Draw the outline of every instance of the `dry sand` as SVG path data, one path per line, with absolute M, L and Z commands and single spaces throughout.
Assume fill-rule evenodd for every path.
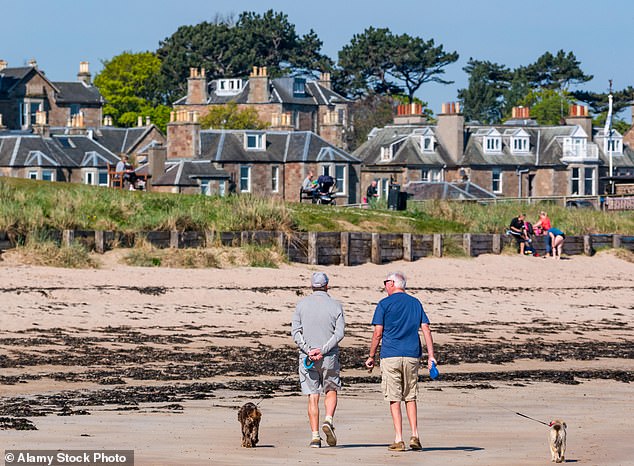
M 518 412 L 542 421 L 561 418 L 569 424 L 567 460 L 581 464 L 619 465 L 634 464 L 632 412 L 634 369 L 634 265 L 609 254 L 560 260 L 487 255 L 472 259 L 423 259 L 413 263 L 343 267 L 288 265 L 277 270 L 249 268 L 214 270 L 149 269 L 118 265 L 116 253 L 109 253 L 101 270 L 70 270 L 19 265 L 8 253 L 0 263 L 2 307 L 0 349 L 0 416 L 33 424 L 38 430 L 7 429 L 0 432 L 3 449 L 134 449 L 137 465 L 276 464 L 403 464 L 496 465 L 549 463 L 547 427 L 514 414 Z M 420 383 L 419 417 L 424 451 L 394 454 L 385 449 L 394 436 L 387 406 L 380 396 L 378 374 L 369 375 L 361 366 L 368 349 L 374 305 L 383 296 L 381 281 L 389 270 L 402 270 L 409 276 L 409 290 L 423 301 L 432 324 L 442 379 L 432 383 L 424 373 Z M 320 269 L 331 278 L 331 294 L 344 303 L 348 330 L 342 345 L 344 387 L 335 420 L 340 444 L 335 448 L 310 449 L 305 397 L 298 395 L 294 349 L 289 335 L 291 314 L 298 299 L 308 293 L 309 275 Z M 241 448 L 236 409 L 245 402 L 260 400 L 263 416 L 259 446 L 252 450 Z

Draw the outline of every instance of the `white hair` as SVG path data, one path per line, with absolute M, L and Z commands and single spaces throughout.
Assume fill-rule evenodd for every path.
M 406 286 L 406 282 L 407 282 L 405 274 L 397 271 L 398 272 L 392 272 L 387 275 L 386 280 L 391 280 L 394 282 L 394 286 L 397 288 L 405 290 Z

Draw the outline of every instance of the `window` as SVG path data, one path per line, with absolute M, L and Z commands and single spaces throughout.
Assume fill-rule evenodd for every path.
M 380 191 L 379 189 L 380 198 L 385 199 L 389 198 L 388 197 L 390 184 L 390 179 L 388 178 L 383 178 L 379 180 L 379 185 Z
M 217 81 L 216 94 L 219 95 L 234 95 L 239 93 L 242 89 L 242 79 L 221 79 Z
M 251 166 L 240 166 L 240 192 L 251 192 Z
M 612 153 L 612 155 L 622 155 L 622 140 L 620 139 L 611 139 L 606 138 L 605 143 L 605 151 L 607 154 Z
M 433 137 L 429 136 L 426 136 L 422 137 L 422 142 L 421 147 L 423 152 L 433 152 L 434 148 L 434 144 Z
M 501 193 L 502 191 L 502 171 L 498 168 L 494 168 L 492 171 L 492 188 L 491 188 L 493 193 Z
M 303 78 L 295 78 L 293 82 L 293 94 L 296 96 L 301 96 L 305 95 L 305 88 L 306 80 Z
M 86 172 L 85 175 L 85 184 L 89 185 L 93 185 L 94 183 L 94 172 Z
M 442 181 L 442 170 L 440 169 L 431 169 L 430 171 L 431 181 L 439 182 Z
M 392 157 L 391 150 L 391 148 L 389 147 L 381 147 L 381 161 L 390 161 Z
M 429 175 L 429 169 L 425 168 L 423 168 L 421 174 L 421 180 L 424 181 L 428 181 L 430 180 Z
M 322 174 L 326 176 L 329 176 L 330 174 L 330 167 L 329 165 L 326 165 L 322 166 Z
M 51 170 L 42 170 L 42 180 L 47 181 L 54 181 L 54 172 Z
M 200 182 L 200 194 L 209 196 L 211 195 L 210 184 L 209 180 L 207 179 L 201 179 Z
M 516 153 L 520 152 L 521 153 L 528 152 L 529 148 L 529 139 L 526 137 L 516 137 L 511 140 L 513 141 L 512 142 L 513 152 Z
M 246 150 L 263 150 L 265 146 L 265 135 L 262 133 L 247 133 L 246 136 Z
M 335 176 L 337 191 L 339 193 L 347 193 L 346 178 L 346 165 L 335 165 Z
M 580 182 L 580 169 L 577 167 L 573 167 L 571 170 L 571 194 L 573 195 L 577 195 L 579 194 Z
M 98 175 L 98 185 L 101 186 L 107 186 L 108 184 L 108 174 L 107 170 L 99 170 Z
M 584 171 L 584 195 L 594 195 L 594 168 L 588 168 L 586 167 Z
M 78 104 L 71 104 L 70 107 L 70 115 L 71 117 L 80 113 L 81 109 L 81 106 Z
M 271 188 L 272 192 L 279 192 L 279 166 L 272 166 L 271 169 Z
M 485 140 L 485 152 L 499 152 L 500 150 L 501 144 L 500 137 L 486 137 Z
M 35 171 L 29 171 L 28 174 L 28 179 L 37 180 L 38 178 L 38 173 Z

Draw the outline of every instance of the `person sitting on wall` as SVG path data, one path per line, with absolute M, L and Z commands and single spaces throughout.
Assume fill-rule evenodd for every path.
M 317 190 L 318 186 L 316 181 L 314 179 L 314 174 L 312 170 L 308 172 L 308 173 L 302 184 L 302 193 L 309 194 L 312 198 L 314 203 L 316 202 L 318 193 Z
M 518 246 L 518 250 L 521 255 L 525 255 L 524 254 L 525 247 L 529 240 L 528 234 L 527 233 L 524 218 L 525 220 L 525 214 L 519 214 L 518 216 L 512 219 L 509 227 L 508 234 L 512 235 L 515 239 Z
M 122 174 L 123 178 L 122 182 L 126 182 L 130 185 L 130 189 L 133 190 L 135 189 L 138 178 L 135 172 L 133 167 L 130 163 L 127 155 L 123 154 L 120 159 L 115 168 L 115 169 L 118 174 Z

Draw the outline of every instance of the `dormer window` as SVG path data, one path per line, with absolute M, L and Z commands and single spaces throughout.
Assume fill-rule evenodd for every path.
M 392 154 L 391 147 L 381 147 L 381 156 L 380 160 L 383 162 L 387 162 L 392 160 Z
M 511 139 L 512 143 L 511 142 L 513 153 L 527 153 L 529 150 L 529 138 L 522 136 L 520 137 L 514 137 Z
M 266 138 L 264 133 L 246 133 L 245 136 L 245 148 L 248 150 L 264 150 L 266 143 Z
M 242 79 L 219 79 L 217 82 L 216 95 L 234 95 L 239 94 L 242 90 Z
M 501 148 L 501 138 L 498 136 L 487 136 L 484 141 L 484 145 L 485 151 L 490 153 L 495 152 L 500 152 Z
M 421 139 L 421 150 L 424 152 L 433 152 L 434 150 L 434 137 L 432 136 L 422 136 Z
M 306 79 L 302 78 L 295 78 L 293 82 L 293 92 L 294 96 L 303 96 L 305 95 L 305 91 Z
M 623 154 L 622 138 L 615 138 L 614 136 L 611 138 L 604 138 L 604 151 L 606 154 L 619 155 Z

